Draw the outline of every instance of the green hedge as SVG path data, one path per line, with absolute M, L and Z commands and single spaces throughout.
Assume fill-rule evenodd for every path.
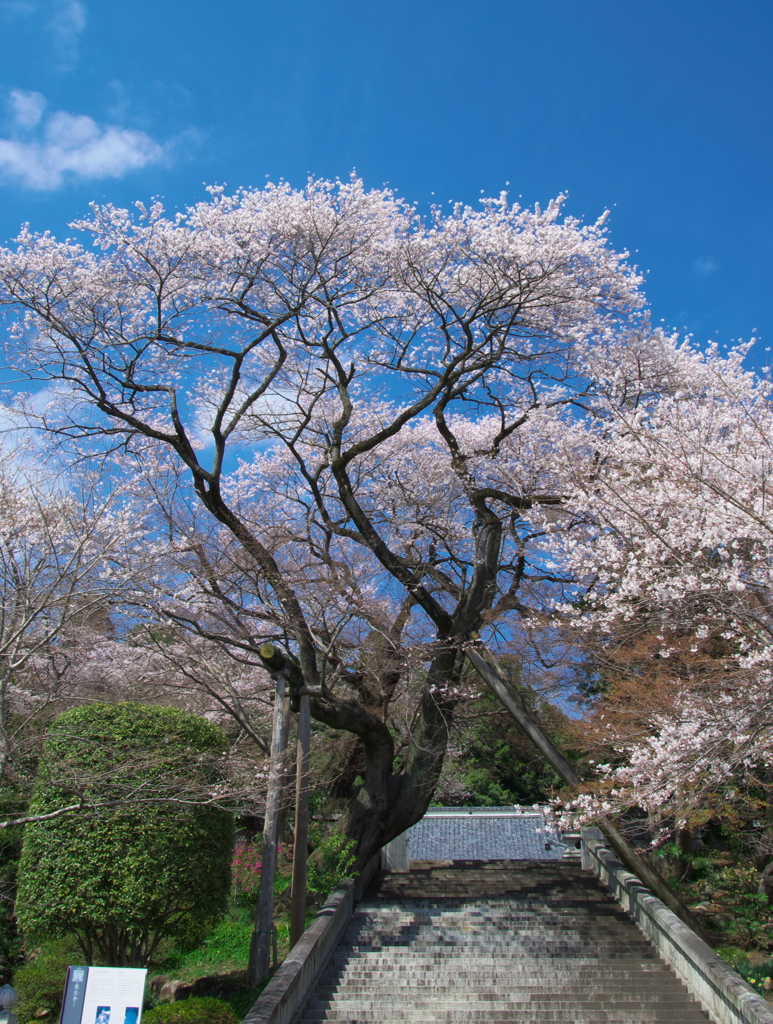
M 226 742 L 220 730 L 200 717 L 170 708 L 127 703 L 81 707 L 60 715 L 49 730 L 30 812 L 43 814 L 71 804 L 79 792 L 88 800 L 116 801 L 115 806 L 27 825 L 18 876 L 17 914 L 26 938 L 37 941 L 75 933 L 88 963 L 98 958 L 107 964 L 136 966 L 146 964 L 164 936 L 195 945 L 225 909 L 230 881 L 232 822 L 230 814 L 208 805 L 178 802 L 219 782 Z

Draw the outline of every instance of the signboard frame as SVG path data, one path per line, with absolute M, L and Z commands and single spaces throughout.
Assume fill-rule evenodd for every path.
M 70 966 L 67 970 L 67 976 L 59 1024 L 141 1024 L 145 985 L 147 970 L 143 968 L 125 968 Z

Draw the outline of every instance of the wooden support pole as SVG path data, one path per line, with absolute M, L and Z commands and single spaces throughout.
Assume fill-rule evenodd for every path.
M 281 807 L 282 783 L 282 761 L 287 739 L 285 720 L 289 715 L 285 678 L 281 671 L 272 675 L 276 684 L 270 765 L 263 835 L 263 846 L 259 893 L 256 909 L 248 965 L 248 985 L 255 986 L 269 976 L 272 939 L 274 888 L 278 847 L 278 833 Z M 266 643 L 265 648 L 274 647 Z
M 478 640 L 474 646 L 467 647 L 465 653 L 472 666 L 498 698 L 565 783 L 578 788 L 582 782 L 581 776 L 550 737 L 546 734 L 510 681 L 501 670 L 494 655 Z M 634 850 L 628 841 L 606 816 L 597 821 L 600 829 L 623 864 L 634 874 L 673 912 L 705 941 L 710 940 L 700 923 L 685 904 L 679 899 L 656 870 Z
M 310 745 L 310 700 L 308 692 L 303 688 L 300 692 L 298 728 L 297 764 L 295 831 L 291 901 L 290 948 L 294 946 L 305 930 L 305 922 L 307 894 L 309 817 L 308 807 L 309 799 L 309 767 Z
M 582 782 L 580 775 L 554 742 L 545 732 L 526 706 L 521 697 L 504 674 L 491 653 L 482 645 L 467 648 L 465 653 L 471 664 L 547 760 L 566 783 L 576 786 Z

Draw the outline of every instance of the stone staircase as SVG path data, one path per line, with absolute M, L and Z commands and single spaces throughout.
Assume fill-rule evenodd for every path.
M 496 1022 L 500 1024 L 661 1024 L 696 1024 L 710 1020 L 610 895 L 600 888 L 597 878 L 574 863 L 523 861 L 515 862 L 426 862 L 412 865 L 411 873 L 382 875 L 358 908 L 299 1017 L 296 1024 L 336 1021 L 345 1024 L 408 1022 Z

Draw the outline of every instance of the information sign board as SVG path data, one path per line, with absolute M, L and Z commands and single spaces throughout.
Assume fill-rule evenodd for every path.
M 70 966 L 68 970 L 60 1020 L 60 1024 L 140 1024 L 147 969 Z

